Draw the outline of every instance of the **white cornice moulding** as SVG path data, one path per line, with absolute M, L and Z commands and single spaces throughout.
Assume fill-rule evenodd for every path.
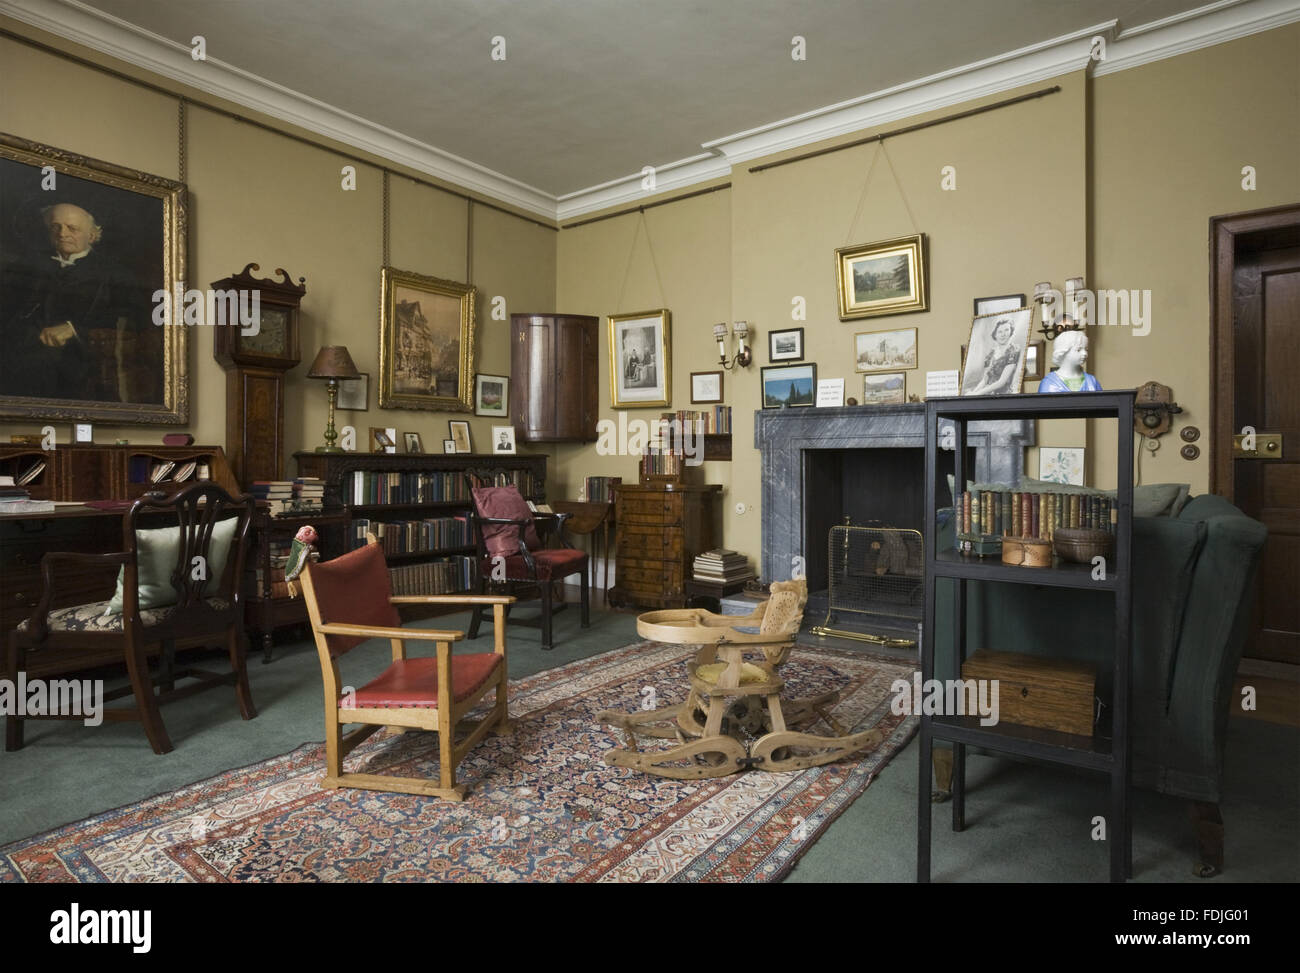
M 657 168 L 655 190 L 643 191 L 640 172 L 558 197 L 212 58 L 194 63 L 187 48 L 74 0 L 0 0 L 0 14 L 199 90 L 542 217 L 562 221 L 604 209 L 651 199 L 656 195 L 730 175 L 733 165 L 1072 73 L 1089 65 L 1091 38 L 1099 34 L 1107 41 L 1106 58 L 1090 67 L 1094 77 L 1109 74 L 1300 21 L 1300 0 L 1223 0 L 1129 30 L 1118 30 L 1116 20 L 881 91 L 704 143 L 704 153 Z
M 189 48 L 146 31 L 127 22 L 73 0 L 0 0 L 1 14 L 173 80 L 453 184 L 553 220 L 556 212 L 555 197 L 531 186 L 210 57 L 201 63 L 193 61 Z

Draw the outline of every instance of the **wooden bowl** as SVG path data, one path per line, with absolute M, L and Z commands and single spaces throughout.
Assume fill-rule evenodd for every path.
M 1091 563 L 1093 558 L 1097 556 L 1109 557 L 1114 550 L 1114 535 L 1108 531 L 1092 528 L 1063 528 L 1055 528 L 1053 544 L 1056 554 L 1064 560 L 1076 563 Z
M 1002 564 L 1038 568 L 1051 567 L 1052 561 L 1051 546 L 1049 542 L 1043 539 L 1007 536 L 1002 538 L 1001 555 Z

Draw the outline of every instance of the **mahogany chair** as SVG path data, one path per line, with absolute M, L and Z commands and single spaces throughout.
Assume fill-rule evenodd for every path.
M 303 592 L 318 650 L 324 684 L 327 774 L 320 783 L 327 788 L 351 787 L 434 796 L 456 801 L 463 800 L 467 786 L 456 782 L 456 768 L 469 750 L 489 731 L 509 732 L 504 611 L 514 597 L 465 594 L 393 596 L 383 551 L 370 534 L 367 545 L 330 561 L 310 564 L 301 575 Z M 439 781 L 343 771 L 343 757 L 385 725 L 395 730 L 418 729 L 439 733 Z M 397 604 L 430 604 L 491 606 L 494 618 L 495 650 L 485 653 L 452 653 L 452 643 L 463 639 L 460 632 L 401 627 Z M 358 645 L 372 638 L 389 638 L 393 661 L 383 672 L 358 689 L 343 686 L 337 660 Z M 436 642 L 436 656 L 407 658 L 406 642 L 412 640 Z M 494 705 L 484 718 L 471 722 L 463 719 L 493 689 L 495 693 Z M 459 743 L 454 739 L 457 728 L 470 731 Z M 345 724 L 363 724 L 344 735 Z
M 590 626 L 588 554 L 569 545 L 563 534 L 563 525 L 569 514 L 539 514 L 532 512 L 515 486 L 473 486 L 471 490 L 473 509 L 471 515 L 478 557 L 479 593 L 486 594 L 490 587 L 502 588 L 513 594 L 536 590 L 541 602 L 540 619 L 520 619 L 507 617 L 507 622 L 541 629 L 543 650 L 553 649 L 553 615 L 567 608 L 566 603 L 553 606 L 553 583 L 576 573 L 580 578 L 581 628 Z M 469 639 L 477 638 L 485 608 L 475 607 L 468 632 Z M 559 546 L 545 546 L 544 537 Z
M 33 612 L 10 634 L 7 657 L 8 677 L 15 682 L 32 661 L 43 677 L 116 661 L 125 661 L 130 685 L 103 694 L 106 701 L 133 695 L 134 708 L 103 708 L 105 721 L 140 721 L 155 754 L 173 750 L 159 710 L 160 704 L 220 685 L 234 685 L 241 718 L 248 720 L 257 716 L 248 682 L 241 588 L 248 532 L 256 501 L 248 495 L 233 498 L 219 487 L 205 480 L 168 495 L 160 491 L 148 493 L 132 504 L 123 519 L 123 551 L 105 554 L 50 552 L 42 558 L 43 593 Z M 68 592 L 60 588 L 57 568 L 100 569 L 120 565 L 119 590 L 115 599 L 55 608 L 55 603 L 68 601 Z M 213 673 L 191 667 L 175 668 L 175 649 L 216 644 L 226 646 L 230 661 L 230 673 Z M 24 719 L 85 719 L 83 714 L 8 715 L 6 720 L 6 751 L 22 748 Z M 143 516 L 160 512 L 174 512 L 177 526 L 147 530 L 140 523 Z M 158 674 L 150 676 L 149 657 L 158 656 Z M 192 678 L 197 681 L 176 689 L 177 679 Z

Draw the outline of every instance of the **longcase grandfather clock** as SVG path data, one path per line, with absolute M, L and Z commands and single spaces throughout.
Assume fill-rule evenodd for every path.
M 276 269 L 282 280 L 255 278 L 249 271 L 260 270 L 259 264 L 250 263 L 238 274 L 213 283 L 212 287 L 227 306 L 251 306 L 251 295 L 256 295 L 259 311 L 255 326 L 240 327 L 238 320 L 228 323 L 214 322 L 214 357 L 227 372 L 227 420 L 226 453 L 236 479 L 246 488 L 252 481 L 283 479 L 285 447 L 283 430 L 285 374 L 300 362 L 299 327 L 299 305 L 305 293 L 305 277 L 295 284 L 285 269 Z

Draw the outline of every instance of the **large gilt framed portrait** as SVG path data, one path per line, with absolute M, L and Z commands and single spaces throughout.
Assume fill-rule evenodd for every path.
M 179 318 L 170 324 L 162 299 L 186 280 L 186 197 L 185 184 L 0 132 L 0 360 L 0 418 L 85 421 L 125 424 L 178 424 L 188 422 L 187 328 Z
M 632 408 L 670 405 L 671 395 L 671 315 L 667 308 L 630 314 L 612 315 L 608 318 L 609 336 L 611 404 L 613 408 Z
M 922 311 L 928 309 L 927 241 L 925 235 L 917 233 L 906 237 L 836 249 L 836 258 L 840 320 Z
M 470 285 L 383 267 L 381 273 L 381 301 L 379 407 L 447 411 L 472 411 L 474 383 L 475 289 Z

